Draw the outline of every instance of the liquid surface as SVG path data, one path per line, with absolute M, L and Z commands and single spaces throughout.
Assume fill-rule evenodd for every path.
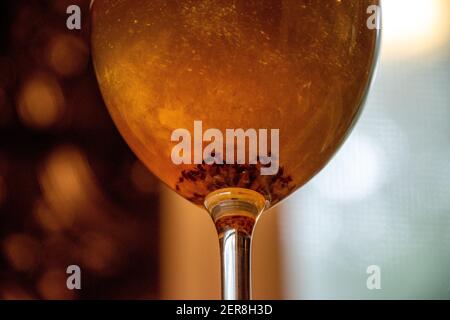
M 95 68 L 102 93 L 113 119 L 129 145 L 154 174 L 173 189 L 194 203 L 201 204 L 208 193 L 221 188 L 236 187 L 253 189 L 264 195 L 273 205 L 301 186 L 322 169 L 342 143 L 356 119 L 367 89 L 374 60 L 377 32 L 367 28 L 367 7 L 378 1 L 360 0 L 328 1 L 294 0 L 182 0 L 178 1 L 140 0 L 95 0 L 93 8 L 92 44 Z M 279 172 L 272 176 L 260 176 L 260 164 L 208 165 L 175 165 L 171 159 L 172 149 L 176 143 L 171 141 L 171 134 L 175 129 L 186 128 L 192 132 L 195 120 L 203 122 L 203 132 L 210 128 L 216 128 L 225 133 L 226 129 L 280 129 Z

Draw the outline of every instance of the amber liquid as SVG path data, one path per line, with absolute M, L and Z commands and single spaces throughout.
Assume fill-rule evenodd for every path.
M 360 0 L 326 1 L 294 0 L 183 0 L 177 1 L 155 0 L 95 0 L 93 8 L 92 40 L 94 64 L 102 93 L 114 121 L 131 148 L 156 176 L 183 196 L 200 205 L 209 192 L 226 187 L 239 187 L 252 189 L 261 193 L 273 204 L 282 199 L 313 177 L 329 160 L 345 139 L 356 119 L 364 99 L 373 67 L 378 32 L 367 28 L 367 7 L 378 1 Z M 249 164 L 175 165 L 171 159 L 171 151 L 175 144 L 170 138 L 174 129 L 185 128 L 192 131 L 195 120 L 203 121 L 203 129 L 216 128 L 223 132 L 230 128 L 280 129 L 279 172 L 272 176 L 260 176 L 260 165 Z

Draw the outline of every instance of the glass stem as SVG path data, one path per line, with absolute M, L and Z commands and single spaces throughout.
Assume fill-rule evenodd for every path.
M 251 299 L 251 269 L 250 265 L 251 253 L 251 237 L 235 228 L 232 228 L 219 235 L 219 239 L 221 255 L 221 271 L 222 275 L 221 279 L 222 287 L 222 299 L 227 300 L 247 300 Z
M 251 243 L 254 226 L 259 216 L 267 205 L 267 202 L 261 194 L 251 190 L 239 188 L 226 188 L 213 192 L 206 197 L 205 206 L 213 219 L 218 234 L 221 254 L 221 268 L 222 298 L 226 300 L 251 300 Z

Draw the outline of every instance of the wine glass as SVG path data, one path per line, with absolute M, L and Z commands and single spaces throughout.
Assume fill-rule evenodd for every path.
M 94 65 L 102 94 L 114 121 L 124 138 L 136 154 L 159 179 L 183 197 L 200 206 L 204 206 L 211 216 L 218 233 L 221 253 L 222 295 L 223 299 L 250 299 L 250 252 L 253 229 L 260 215 L 303 185 L 324 167 L 346 138 L 358 117 L 370 83 L 377 55 L 378 31 L 368 27 L 368 8 L 379 3 L 374 0 L 320 1 L 298 0 L 95 0 L 92 9 L 92 45 Z

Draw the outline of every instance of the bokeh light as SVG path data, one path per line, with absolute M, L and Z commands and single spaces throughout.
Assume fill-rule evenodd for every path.
M 117 248 L 117 245 L 111 237 L 101 233 L 86 233 L 88 234 L 82 235 L 81 242 L 83 249 L 81 252 L 81 256 L 83 263 L 83 265 L 95 272 L 101 276 L 106 276 L 111 274 L 117 269 L 117 265 L 120 260 L 120 252 Z
M 361 134 L 357 135 L 355 134 L 350 137 L 346 143 L 327 167 L 311 182 L 311 186 L 325 197 L 339 201 L 350 201 L 361 200 L 375 192 L 383 182 L 383 174 L 382 169 L 385 164 L 382 149 L 370 138 Z
M 437 52 L 441 49 L 450 35 L 450 22 L 449 18 L 450 8 L 450 2 L 446 0 L 388 0 L 382 2 L 383 38 L 383 57 L 388 58 L 411 58 Z
M 51 232 L 61 231 L 63 228 L 67 228 L 71 226 L 72 220 L 71 218 L 67 218 L 64 214 L 61 219 L 60 214 L 51 208 L 45 200 L 39 198 L 35 205 L 34 211 L 34 215 L 36 219 L 43 228 Z
M 67 226 L 71 226 L 78 214 L 83 214 L 83 211 L 77 209 L 81 208 L 81 203 L 85 202 L 87 186 L 83 184 L 83 178 L 89 175 L 87 166 L 84 158 L 80 151 L 73 147 L 65 146 L 54 151 L 48 158 L 40 176 L 40 180 L 45 199 L 55 209 L 54 211 L 63 225 Z
M 39 73 L 31 77 L 24 85 L 19 97 L 18 112 L 24 124 L 34 128 L 46 128 L 54 124 L 59 120 L 63 113 L 64 107 L 64 98 L 61 87 L 55 78 L 48 74 Z
M 39 243 L 34 239 L 30 236 L 25 234 L 13 234 L 8 237 L 4 242 L 3 247 L 5 255 L 11 264 L 16 270 L 21 271 L 29 271 L 37 267 L 39 260 Z
M 153 186 L 154 179 L 138 162 L 115 128 L 103 104 L 90 60 L 89 35 L 89 0 L 17 0 L 0 2 L 0 161 L 0 299 L 95 299 L 147 297 L 154 298 L 158 296 L 158 201 L 157 190 Z M 66 286 L 66 267 L 73 264 L 79 265 L 82 270 L 83 291 L 69 291 Z M 79 5 L 82 12 L 82 30 L 68 30 L 65 23 L 67 16 L 66 10 L 69 5 Z
M 67 274 L 63 270 L 57 269 L 48 269 L 40 278 L 37 284 L 37 289 L 40 294 L 44 299 L 61 300 L 67 300 L 75 298 L 75 292 L 72 290 L 67 290 L 66 283 L 67 278 Z
M 47 57 L 49 65 L 54 69 L 57 74 L 65 77 L 69 77 L 80 74 L 83 72 L 86 67 L 88 60 L 88 54 L 89 54 L 87 46 L 83 41 L 83 40 L 72 35 L 60 34 L 53 37 L 50 42 L 48 48 Z

